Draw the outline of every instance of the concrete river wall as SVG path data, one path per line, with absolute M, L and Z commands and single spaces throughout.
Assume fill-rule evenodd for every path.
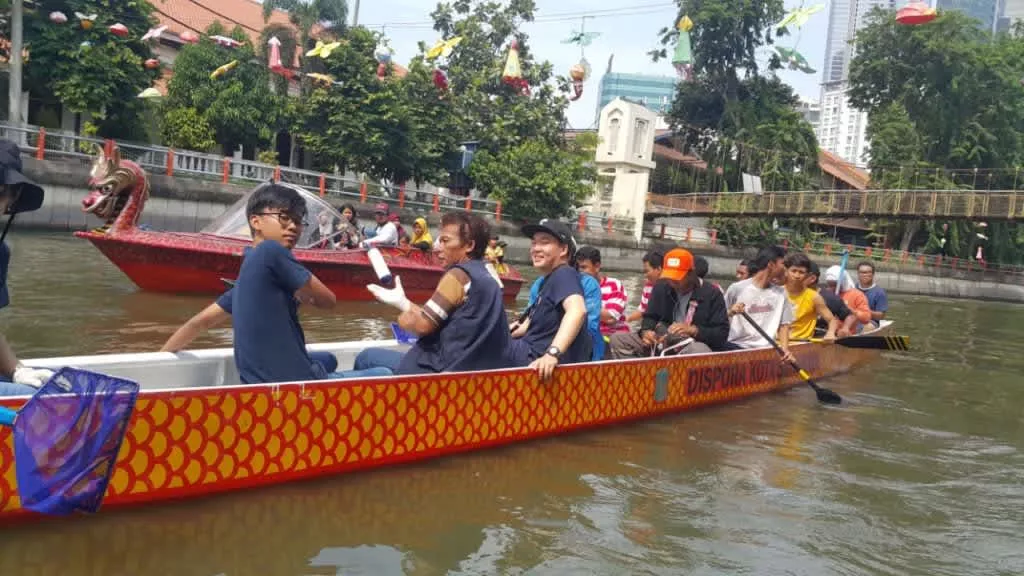
M 246 187 L 206 180 L 150 175 L 151 193 L 140 222 L 155 229 L 193 233 L 201 229 L 251 189 Z M 87 192 L 90 165 L 76 161 L 49 161 L 23 157 L 26 173 L 46 189 L 46 200 L 39 211 L 18 216 L 18 225 L 33 228 L 66 231 L 84 230 L 101 224 L 98 219 L 81 211 L 81 201 Z M 890 292 L 945 297 L 1024 302 L 1024 286 L 998 278 L 988 278 L 963 274 L 959 277 L 941 277 L 910 273 L 892 267 L 877 273 L 877 282 Z M 622 234 L 586 231 L 576 234 L 580 244 L 590 244 L 600 248 L 605 269 L 640 273 L 642 254 L 654 247 L 671 248 L 675 243 L 650 238 L 640 243 Z M 713 276 L 730 278 L 744 251 L 704 244 L 682 245 L 708 258 Z M 506 255 L 510 261 L 519 264 L 529 264 L 529 241 L 521 237 L 515 224 L 501 222 L 494 225 L 508 244 Z M 435 231 L 441 215 L 427 210 L 402 210 L 403 223 L 410 225 L 413 217 L 424 216 Z M 372 211 L 372 203 L 360 204 L 357 198 L 327 196 L 334 205 L 352 202 L 365 222 Z M 817 258 L 822 267 L 834 264 Z

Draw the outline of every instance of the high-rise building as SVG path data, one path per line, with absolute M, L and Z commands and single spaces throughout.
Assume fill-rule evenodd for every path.
M 815 130 L 820 147 L 860 167 L 866 164 L 868 143 L 865 134 L 867 123 L 866 114 L 850 106 L 847 97 L 849 66 L 854 57 L 856 32 L 866 25 L 868 14 L 876 7 L 888 10 L 897 9 L 897 0 L 833 0 L 830 7 L 822 82 L 823 86 L 820 103 L 820 120 Z
M 660 117 L 668 113 L 675 97 L 677 83 L 678 79 L 671 76 L 659 76 L 612 72 L 608 71 L 601 79 L 599 89 L 599 99 L 597 109 L 597 117 L 606 106 L 617 97 L 633 103 L 639 104 L 653 111 Z
M 1001 8 L 1000 4 L 1004 2 L 1008 4 L 1013 0 L 967 0 L 937 0 L 936 8 L 939 10 L 955 10 L 960 11 L 971 17 L 976 19 L 980 22 L 979 27 L 984 30 L 992 32 L 996 31 L 998 26 Z
M 998 0 L 998 4 L 997 8 L 998 12 L 996 27 L 996 31 L 1007 31 L 1015 22 L 1024 20 L 1024 0 Z

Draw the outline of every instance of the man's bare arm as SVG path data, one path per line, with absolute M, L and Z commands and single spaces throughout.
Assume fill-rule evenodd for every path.
M 160 351 L 177 352 L 187 346 L 201 333 L 224 322 L 230 318 L 230 314 L 217 304 L 213 303 L 190 319 L 184 324 L 169 338 Z

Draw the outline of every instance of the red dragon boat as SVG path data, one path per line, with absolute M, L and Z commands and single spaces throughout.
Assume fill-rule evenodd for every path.
M 224 280 L 236 278 L 241 265 L 244 249 L 252 242 L 244 209 L 251 193 L 245 195 L 198 233 L 145 230 L 138 226 L 150 189 L 148 176 L 142 168 L 132 161 L 122 159 L 115 147 L 109 154 L 101 150 L 92 168 L 89 183 L 89 192 L 82 202 L 84 212 L 94 214 L 105 221 L 104 225 L 90 231 L 79 231 L 74 235 L 88 240 L 141 289 L 155 292 L 219 294 L 224 290 Z M 296 258 L 330 288 L 339 300 L 372 300 L 373 296 L 364 286 L 378 281 L 365 251 L 314 247 L 316 227 L 311 226 L 303 231 L 294 251 Z M 393 273 L 400 276 L 406 293 L 414 300 L 426 300 L 431 296 L 445 268 L 431 254 L 415 249 L 383 248 L 381 252 Z M 294 187 L 306 201 L 309 217 L 314 223 L 325 211 L 335 223 L 343 217 L 329 202 L 299 187 Z M 502 276 L 505 302 L 514 302 L 523 282 L 522 276 L 510 267 L 508 273 Z

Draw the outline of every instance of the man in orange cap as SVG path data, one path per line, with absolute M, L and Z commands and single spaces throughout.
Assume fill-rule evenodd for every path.
M 724 350 L 729 332 L 729 322 L 723 294 L 709 283 L 702 283 L 694 267 L 694 257 L 688 250 L 677 248 L 665 254 L 661 276 L 652 290 L 648 306 L 643 315 L 639 332 L 619 333 L 612 336 L 610 342 L 612 357 L 617 359 L 649 355 L 657 344 L 670 344 L 689 338 L 693 341 L 680 349 L 679 354 L 695 354 Z

